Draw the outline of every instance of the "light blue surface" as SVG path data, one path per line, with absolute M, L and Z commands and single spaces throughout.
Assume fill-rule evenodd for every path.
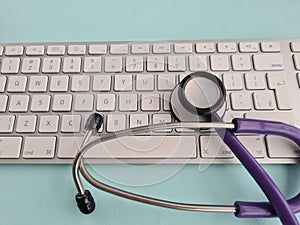
M 207 39 L 300 38 L 300 1 L 296 0 L 221 0 L 149 1 L 133 0 L 121 1 L 79 0 L 69 1 L 55 0 L 49 1 L 27 0 L 0 0 L 0 42 L 92 41 L 103 40 L 144 40 Z M 176 225 L 182 224 L 233 225 L 237 224 L 250 225 L 280 224 L 279 219 L 237 219 L 231 214 L 226 214 L 182 212 L 144 205 L 115 197 L 95 190 L 91 188 L 97 203 L 97 208 L 94 214 L 87 216 L 80 214 L 76 207 L 74 199 L 75 189 L 72 182 L 70 165 L 1 165 L 0 170 L 0 224 L 10 225 L 15 224 L 28 224 L 32 225 L 51 224 L 77 225 L 99 224 L 103 225 L 132 224 L 148 225 L 153 224 L 165 224 Z M 125 187 L 129 190 L 179 201 L 232 204 L 236 200 L 250 200 L 265 201 L 264 196 L 240 165 L 212 166 L 200 173 L 198 166 L 185 166 L 185 167 L 169 179 L 154 185 L 150 185 L 142 188 Z M 295 195 L 300 189 L 299 166 L 291 165 L 265 166 L 287 197 Z M 119 170 L 121 166 L 103 166 L 103 169 Z

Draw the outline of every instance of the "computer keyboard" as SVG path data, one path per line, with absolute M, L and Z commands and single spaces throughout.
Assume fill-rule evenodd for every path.
M 98 135 L 137 126 L 176 121 L 170 111 L 169 100 L 172 90 L 186 75 L 196 71 L 208 71 L 219 77 L 224 83 L 227 93 L 227 109 L 223 120 L 229 122 L 232 118 L 239 117 L 265 119 L 285 122 L 300 127 L 300 40 L 232 40 L 200 41 L 154 41 L 132 42 L 50 43 L 24 43 L 0 44 L 0 164 L 71 164 L 81 142 L 85 120 L 91 113 L 98 112 L 104 115 L 104 123 Z M 225 164 L 238 162 L 232 153 L 214 133 L 203 132 L 187 129 L 165 129 L 154 132 L 125 137 L 96 146 L 86 154 L 86 158 L 99 163 L 160 163 Z M 274 136 L 252 135 L 240 135 L 239 138 L 260 163 L 298 163 L 300 159 L 300 148 L 291 142 Z

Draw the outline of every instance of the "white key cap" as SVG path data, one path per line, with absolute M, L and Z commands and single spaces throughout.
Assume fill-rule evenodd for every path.
M 90 45 L 89 48 L 89 54 L 92 55 L 99 55 L 106 54 L 107 52 L 107 46 L 104 44 L 98 44 L 94 45 Z
M 15 117 L 14 115 L 0 115 L 0 133 L 10 133 L 12 132 L 14 127 Z
M 7 95 L 0 95 L 0 112 L 5 112 L 7 107 L 8 97 Z
M 17 74 L 19 70 L 20 60 L 19 58 L 4 58 L 2 61 L 1 69 L 1 73 L 8 74 Z
M 75 111 L 85 112 L 92 111 L 94 107 L 93 108 L 94 102 L 94 95 L 90 94 L 87 94 L 83 95 L 75 95 L 75 99 L 74 108 Z
M 50 55 L 64 55 L 65 53 L 65 46 L 61 45 L 49 45 L 47 48 L 47 54 Z
M 289 110 L 291 109 L 291 105 L 288 91 L 287 82 L 287 78 L 285 73 L 277 72 L 273 72 L 267 74 L 268 85 L 270 89 L 274 89 L 275 91 L 276 100 L 278 108 L 281 109 L 285 110 Z
M 210 57 L 211 65 L 211 69 L 214 71 L 228 71 L 229 69 L 229 59 L 227 55 L 211 55 Z
M 81 69 L 81 58 L 79 57 L 65 57 L 63 61 L 63 72 L 66 73 L 79 73 Z
M 258 119 L 274 121 L 284 122 L 285 123 L 290 124 L 292 125 L 294 123 L 292 114 L 291 114 L 287 112 L 248 112 L 250 113 L 246 113 L 245 116 L 247 118 L 254 119 Z
M 242 90 L 243 88 L 243 83 L 242 74 L 238 73 L 228 73 L 223 74 L 223 82 L 226 89 L 227 90 Z
M 299 89 L 300 87 L 300 73 L 297 74 Z
M 264 52 L 280 52 L 280 44 L 277 42 L 262 42 L 261 45 L 261 50 Z
M 300 54 L 297 54 L 293 55 L 293 58 L 296 70 L 300 70 Z
M 26 55 L 31 56 L 40 56 L 44 55 L 44 48 L 45 50 L 44 46 L 40 45 L 34 45 L 32 46 L 27 46 L 26 49 Z
M 23 152 L 23 158 L 27 159 L 28 158 L 54 158 L 56 143 L 56 137 L 46 137 L 42 136 L 44 137 L 25 137 L 24 147 Z
M 269 136 L 269 134 L 266 138 L 268 148 L 269 156 L 272 158 L 300 158 L 300 150 L 299 146 L 292 141 L 286 138 L 275 136 Z
M 250 93 L 232 93 L 230 94 L 232 109 L 235 110 L 251 110 L 252 106 L 251 97 Z
M 17 121 L 16 132 L 21 133 L 34 133 L 36 128 L 37 116 L 35 115 L 20 115 L 19 117 L 18 115 Z
M 68 55 L 84 55 L 86 52 L 86 46 L 84 45 L 69 45 L 68 48 Z
M 8 56 L 21 56 L 23 55 L 24 47 L 22 46 L 7 46 L 5 49 L 5 55 Z
M 168 56 L 168 70 L 172 72 L 182 72 L 186 70 L 185 56 Z
M 153 44 L 153 53 L 163 54 L 165 53 L 169 53 L 171 52 L 171 48 L 170 44 L 166 43 L 157 43 Z
M 260 110 L 274 110 L 276 106 L 276 104 L 273 92 L 271 91 L 265 91 L 263 92 L 255 92 L 253 95 L 254 105 L 255 109 Z
M 27 81 L 27 77 L 23 75 L 19 76 L 9 76 L 8 83 L 7 91 L 10 92 L 25 92 L 26 88 Z
M 291 42 L 291 50 L 294 52 L 300 52 L 300 42 Z
M 126 127 L 126 116 L 122 114 L 109 114 L 107 117 L 107 132 L 114 132 L 125 129 Z
M 88 75 L 73 75 L 72 78 L 71 91 L 77 92 L 89 91 L 90 87 L 90 76 Z
M 11 95 L 10 100 L 9 111 L 12 112 L 26 112 L 28 111 L 29 95 Z
M 39 72 L 40 68 L 40 58 L 23 58 L 22 66 L 21 71 L 21 73 L 28 74 L 35 74 Z
M 66 92 L 68 90 L 69 82 L 69 76 L 65 75 L 60 75 L 58 76 L 54 75 L 56 76 L 51 76 L 51 79 L 50 88 L 49 88 L 51 92 Z
M 237 48 L 235 43 L 218 43 L 217 46 L 218 52 L 223 53 L 233 53 L 237 51 Z
M 63 115 L 61 125 L 61 132 L 66 133 L 76 133 L 80 132 L 81 124 L 81 116 L 79 115 Z
M 148 114 L 130 114 L 129 124 L 130 128 L 138 127 L 139 126 L 149 125 L 149 121 Z
M 142 94 L 141 97 L 141 110 L 146 111 L 159 111 L 160 109 L 160 98 L 159 94 L 154 94 L 155 93 L 151 94 Z
M 234 156 L 230 149 L 224 143 L 219 136 L 201 136 L 200 139 L 201 153 L 201 157 L 206 158 L 233 158 Z
M 108 73 L 121 72 L 123 68 L 122 67 L 122 58 L 120 57 L 106 57 L 105 60 L 105 66 L 104 71 Z
M 127 56 L 126 59 L 126 71 L 129 72 L 142 72 L 144 68 L 142 67 L 144 66 L 143 63 L 143 57 L 139 56 Z
M 163 107 L 164 111 L 170 111 L 170 97 L 171 93 L 169 92 L 165 93 L 163 95 Z
M 50 58 L 44 58 L 43 61 L 42 72 L 45 73 L 59 73 L 60 69 L 61 59 L 56 57 L 57 58 L 52 57 Z
M 83 71 L 87 73 L 91 72 L 95 73 L 93 72 L 101 72 L 101 57 L 85 57 L 84 60 L 84 67 Z
M 0 75 L 0 93 L 3 93 L 5 91 L 6 83 L 7 79 L 6 76 Z
M 153 114 L 152 120 L 152 124 L 163 124 L 171 122 L 171 116 L 172 115 L 164 113 L 166 114 Z M 154 130 L 154 132 L 159 132 L 157 133 L 164 132 L 170 132 L 173 130 L 171 129 L 160 129 L 158 130 Z
M 266 89 L 265 73 L 245 73 L 245 84 L 247 89 L 252 90 L 262 90 Z
M 196 46 L 196 52 L 199 53 L 213 53 L 215 50 L 214 43 L 197 43 Z
M 0 158 L 19 158 L 22 144 L 22 137 L 0 137 Z M 9 146 L 9 148 L 6 147 Z
M 207 62 L 207 57 L 202 55 L 192 55 L 190 56 L 189 57 L 189 67 L 191 71 L 206 71 L 208 69 Z
M 79 150 L 82 137 L 75 136 L 61 136 L 58 143 L 58 150 L 57 154 L 58 158 L 74 158 L 76 154 Z
M 109 75 L 96 75 L 94 76 L 93 85 L 93 90 L 96 91 L 110 91 L 111 89 L 111 76 Z
M 132 80 L 132 75 L 123 74 L 121 75 L 116 75 L 114 76 L 115 80 L 114 78 L 115 83 L 114 90 L 117 91 L 131 91 L 133 87 Z
M 60 95 L 54 95 L 54 97 L 52 109 L 55 113 L 57 111 L 60 112 L 66 112 L 71 111 L 72 105 L 72 95 L 68 94 L 64 94 Z
M 244 53 L 257 52 L 259 51 L 259 47 L 257 42 L 242 42 L 240 43 L 239 44 L 239 48 L 240 52 Z
M 131 49 L 132 54 L 148 54 L 150 51 L 149 44 L 132 44 Z
M 174 46 L 174 52 L 177 53 L 192 53 L 193 51 L 193 47 L 192 43 L 175 43 Z
M 224 114 L 223 121 L 226 122 L 230 122 L 228 123 L 233 122 L 231 121 L 235 118 L 243 118 L 244 116 L 243 117 L 243 112 L 237 111 L 226 111 L 225 116 Z
M 3 46 L 0 46 L 0 56 L 2 56 L 3 52 L 3 48 L 4 50 Z
M 173 74 L 160 74 L 157 76 L 158 82 L 158 90 L 164 90 L 162 91 L 169 90 L 173 90 L 176 84 L 176 76 Z
M 255 135 L 251 136 L 238 136 L 238 138 L 250 153 L 256 158 L 264 158 L 266 154 L 266 147 L 265 145 L 263 136 Z
M 164 57 L 165 56 L 148 56 L 147 59 L 147 71 L 150 72 L 163 72 L 165 70 Z
M 283 70 L 284 68 L 283 59 L 281 55 L 271 54 L 266 54 L 262 55 L 254 55 L 253 58 L 254 66 L 255 70 L 261 71 L 276 70 Z
M 42 115 L 41 117 L 40 115 L 39 126 L 39 132 L 42 133 L 56 133 L 58 131 L 58 127 L 59 117 L 58 115 Z
M 128 45 L 126 44 L 112 44 L 110 48 L 110 53 L 113 54 L 127 54 L 128 52 Z
M 31 107 L 31 111 L 34 112 L 49 112 L 50 107 L 50 103 L 51 97 L 50 95 L 34 95 L 32 96 Z
M 115 94 L 98 94 L 97 97 L 97 108 L 96 106 L 97 111 L 114 111 L 116 107 L 116 99 Z
M 247 55 L 232 55 L 232 58 L 231 56 L 233 70 L 240 71 L 247 71 L 251 70 L 251 64 L 252 64 L 249 56 Z
M 139 91 L 150 91 L 154 90 L 154 75 L 148 74 L 140 74 L 136 75 L 136 90 Z
M 46 92 L 47 88 L 48 80 L 48 76 L 31 76 L 30 79 L 29 86 L 28 90 L 30 91 L 28 92 Z
M 137 111 L 137 95 L 135 94 L 120 94 L 119 97 L 119 110 L 122 111 Z

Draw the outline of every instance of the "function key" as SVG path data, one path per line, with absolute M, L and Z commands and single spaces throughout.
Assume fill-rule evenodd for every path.
M 246 53 L 247 52 L 257 52 L 259 51 L 259 47 L 257 42 L 243 42 L 239 43 L 239 48 L 240 52 Z
M 3 46 L 0 46 L 0 57 L 3 53 Z
M 126 44 L 112 44 L 110 49 L 110 53 L 113 54 L 127 54 L 128 52 L 128 45 Z
M 294 56 L 293 54 L 293 58 L 295 67 L 296 70 L 300 70 L 300 54 L 296 54 Z
M 157 44 L 153 44 L 153 53 L 163 54 L 166 53 L 171 53 L 171 48 L 170 44 L 166 43 L 155 43 Z
M 219 43 L 217 44 L 218 52 L 223 53 L 233 53 L 237 51 L 237 48 L 235 43 Z
M 97 55 L 106 54 L 107 52 L 107 46 L 104 44 L 97 44 L 93 45 L 90 45 L 89 48 L 89 54 L 92 55 Z
M 8 56 L 22 56 L 23 54 L 23 46 L 7 46 L 5 49 L 5 55 Z
M 277 42 L 262 42 L 261 44 L 261 48 L 262 52 L 280 52 L 280 44 Z
M 132 52 L 132 54 L 148 54 L 150 51 L 149 44 L 132 44 L 131 50 Z
M 40 46 L 27 46 L 26 49 L 26 55 L 33 56 L 40 56 L 44 54 L 44 46 L 38 45 Z
M 291 42 L 291 50 L 294 52 L 300 52 L 300 42 Z M 1 54 L 1 49 L 0 51 L 0 56 Z
M 174 46 L 174 52 L 177 53 L 192 53 L 193 49 L 193 47 L 191 43 L 176 43 Z
M 61 45 L 49 45 L 47 49 L 47 54 L 50 55 L 64 55 L 65 53 L 65 46 Z
M 213 53 L 215 50 L 214 44 L 212 43 L 197 43 L 196 46 L 196 52 L 199 53 Z
M 68 54 L 71 55 L 84 55 L 86 52 L 86 46 L 84 45 L 69 45 L 68 50 Z

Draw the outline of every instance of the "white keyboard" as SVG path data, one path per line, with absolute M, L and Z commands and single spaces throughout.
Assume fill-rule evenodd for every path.
M 174 121 L 169 105 L 170 94 L 176 84 L 188 74 L 197 71 L 208 71 L 219 77 L 223 82 L 227 91 L 227 110 L 223 120 L 228 122 L 235 117 L 255 118 L 282 121 L 300 127 L 300 40 L 228 40 L 224 41 L 195 41 L 113 42 L 73 43 L 30 43 L 0 44 L 0 164 L 60 164 L 71 163 L 81 141 L 85 120 L 93 112 L 99 112 L 106 118 L 99 134 L 137 126 Z M 221 141 L 219 137 L 186 129 L 168 129 L 132 137 L 124 137 L 94 148 L 85 155 L 91 162 L 110 163 L 166 163 L 217 164 L 238 163 L 233 154 Z M 260 163 L 300 163 L 300 148 L 291 142 L 274 136 L 251 135 L 240 135 L 240 139 Z

